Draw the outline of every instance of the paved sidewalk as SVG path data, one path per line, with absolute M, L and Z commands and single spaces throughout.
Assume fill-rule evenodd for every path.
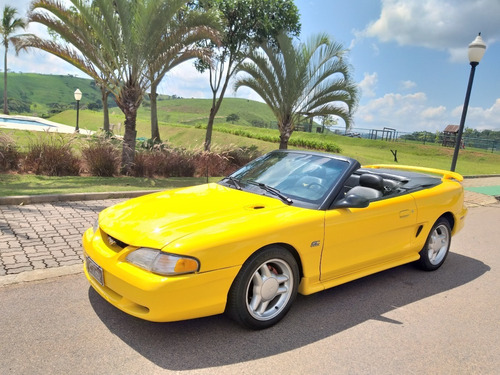
M 124 199 L 115 199 L 84 201 L 58 202 L 28 205 L 6 205 L 0 206 L 0 276 L 17 274 L 27 271 L 82 264 L 82 257 L 81 238 L 84 231 L 93 225 L 98 214 L 101 210 Z
M 74 197 L 68 197 L 73 201 L 61 201 L 62 197 L 57 197 L 56 201 L 32 204 L 21 203 L 15 204 L 0 205 L 0 285 L 24 281 L 30 278 L 43 278 L 43 274 L 50 270 L 52 274 L 56 275 L 61 272 L 76 273 L 81 271 L 82 257 L 82 251 L 81 238 L 85 230 L 93 225 L 98 214 L 101 210 L 126 199 L 122 198 L 74 201 Z M 495 197 L 470 191 L 465 191 L 465 198 L 467 207 L 484 206 L 494 204 L 499 204 Z M 492 183 L 500 183 L 500 177 L 497 181 L 493 179 L 468 179 L 464 181 L 464 186 L 487 186 Z M 81 199 L 91 199 L 90 194 Z

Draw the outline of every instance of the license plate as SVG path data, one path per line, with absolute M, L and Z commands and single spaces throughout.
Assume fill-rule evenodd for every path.
M 103 286 L 104 286 L 104 282 L 103 269 L 94 261 L 89 257 L 87 257 L 86 260 L 87 270 L 90 275 L 98 282 Z

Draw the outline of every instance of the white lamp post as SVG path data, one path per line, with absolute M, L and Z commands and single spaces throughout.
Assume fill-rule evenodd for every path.
M 468 55 L 471 67 L 470 75 L 464 104 L 459 129 L 456 140 L 454 153 L 450 170 L 455 171 L 456 164 L 461 143 L 463 131 L 464 130 L 465 120 L 468 108 L 471 91 L 472 86 L 474 77 L 475 69 L 484 55 L 486 49 L 486 45 L 481 37 L 481 33 L 479 33 L 475 40 L 469 45 L 468 50 Z
M 82 92 L 77 88 L 74 93 L 74 97 L 76 101 L 77 105 L 77 113 L 76 122 L 75 133 L 79 133 L 79 103 L 82 97 Z

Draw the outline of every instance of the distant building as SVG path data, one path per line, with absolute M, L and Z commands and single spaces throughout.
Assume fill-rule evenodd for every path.
M 447 125 L 443 132 L 443 137 L 442 146 L 449 147 L 453 147 L 455 146 L 458 133 L 459 129 L 459 125 Z

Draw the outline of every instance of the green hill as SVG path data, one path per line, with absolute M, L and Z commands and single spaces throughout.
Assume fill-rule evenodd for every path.
M 30 73 L 8 73 L 8 88 L 9 108 L 12 113 L 18 113 L 34 115 L 46 117 L 50 116 L 50 111 L 58 108 L 63 109 L 73 108 L 75 103 L 74 96 L 74 92 L 78 87 L 84 94 L 80 103 L 83 106 L 100 101 L 101 96 L 100 91 L 95 85 L 92 80 L 72 76 L 52 75 L 46 75 Z M 20 102 L 29 105 L 30 110 L 16 111 L 15 105 L 11 105 L 12 99 L 16 104 Z M 0 86 L 0 96 L 3 97 L 3 85 Z
M 74 123 L 74 114 L 69 115 L 66 122 L 64 110 L 73 110 L 75 105 L 74 92 L 77 88 L 81 90 L 83 94 L 80 106 L 83 112 L 88 108 L 96 108 L 90 105 L 101 103 L 101 93 L 92 80 L 70 76 L 33 74 L 35 73 L 8 73 L 8 88 L 9 106 L 11 114 L 19 114 L 32 115 L 40 117 L 51 117 L 55 121 L 70 125 Z M 158 116 L 160 122 L 191 125 L 206 124 L 212 103 L 210 99 L 182 99 L 175 96 L 160 95 L 158 99 Z M 234 98 L 225 98 L 217 116 L 216 122 L 225 122 L 228 115 L 235 114 L 239 116 L 238 124 L 245 125 L 268 126 L 276 120 L 266 104 L 250 100 Z M 149 101 L 146 97 L 139 112 L 139 119 L 149 120 Z M 114 102 L 110 100 L 110 113 L 114 112 L 116 116 L 110 120 L 118 123 L 123 116 L 118 108 L 113 108 Z M 15 104 L 23 104 L 26 106 L 17 108 Z M 3 84 L 0 90 L 0 95 L 3 96 Z M 102 119 L 96 125 L 96 129 L 101 125 Z M 95 127 L 89 124 L 89 130 Z

